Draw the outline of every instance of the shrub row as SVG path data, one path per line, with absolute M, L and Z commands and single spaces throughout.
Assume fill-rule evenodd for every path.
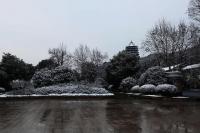
M 142 74 L 138 80 L 135 79 L 131 77 L 128 77 L 122 80 L 120 85 L 119 90 L 123 92 L 130 92 L 131 88 L 134 86 L 136 86 L 136 89 L 139 87 L 135 85 L 139 85 L 142 86 L 146 84 L 150 84 L 154 85 L 165 84 L 167 83 L 166 73 L 165 72 L 161 67 L 156 66 L 148 69 L 147 70 L 147 71 Z M 144 92 L 146 88 L 153 91 L 154 86 L 148 85 L 149 86 L 144 86 L 145 87 L 144 90 Z
M 140 86 L 138 85 L 131 88 L 131 92 L 136 93 L 151 94 L 156 94 L 169 95 L 173 95 L 179 93 L 178 88 L 176 86 L 168 84 L 161 84 L 157 86 L 150 84 L 145 84 L 147 85 Z

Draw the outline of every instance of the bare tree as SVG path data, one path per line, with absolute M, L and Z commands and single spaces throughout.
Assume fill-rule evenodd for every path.
M 95 64 L 97 67 L 103 64 L 103 63 L 108 57 L 109 56 L 105 53 L 102 53 L 99 49 L 95 48 L 97 49 L 93 49 L 91 52 L 91 56 L 90 54 L 91 63 L 92 61 L 94 65 Z
M 188 49 L 189 49 L 195 45 L 193 44 L 198 44 L 199 39 L 198 34 L 198 28 L 193 24 L 189 25 L 191 26 L 186 25 L 184 21 L 180 22 L 178 26 L 173 26 L 169 23 L 168 23 L 164 20 L 157 25 L 149 32 L 145 41 L 143 44 L 146 49 L 146 51 L 156 54 L 159 61 L 159 62 L 163 61 L 165 65 L 170 67 L 174 65 L 179 64 L 185 65 L 187 62 L 188 53 Z
M 67 52 L 66 48 L 63 44 L 62 42 L 58 48 L 49 49 L 49 53 L 51 57 L 51 59 L 53 59 L 59 66 L 66 65 L 68 67 L 72 66 L 71 65 L 71 63 L 72 55 L 68 52 Z
M 87 45 L 81 45 L 77 48 L 76 48 L 73 56 L 75 64 L 75 66 L 76 66 L 79 71 L 80 69 L 82 64 L 90 61 L 90 56 L 91 52 Z
M 189 32 L 190 30 L 189 34 L 190 32 L 190 42 L 193 46 L 200 45 L 199 40 L 200 42 L 200 28 L 196 25 L 193 23 L 191 23 L 189 27 Z
M 147 37 L 143 44 L 144 47 L 147 52 L 151 52 L 152 53 L 157 54 L 157 59 L 159 62 L 159 66 L 162 61 L 164 62 L 166 66 L 171 66 L 172 63 L 173 65 L 174 59 L 174 58 L 177 47 L 176 42 L 177 44 L 176 38 L 177 34 L 175 28 L 169 23 L 164 20 L 161 20 L 158 25 L 154 25 L 156 26 L 149 32 L 148 31 Z
M 189 28 L 190 28 L 190 41 L 189 41 L 192 46 L 191 47 L 193 48 L 190 48 L 190 56 L 189 54 L 190 58 L 186 61 L 189 61 L 187 62 L 191 64 L 194 63 L 199 63 L 200 61 L 200 53 L 199 55 L 200 51 L 200 31 L 199 27 L 194 24 L 191 24 Z
M 188 15 L 194 20 L 198 22 L 200 22 L 200 0 L 191 0 L 189 6 L 188 11 Z
M 191 42 L 194 46 L 193 45 L 194 49 L 193 51 L 196 51 L 194 55 L 195 57 L 193 58 L 196 60 L 195 58 L 199 58 L 200 46 L 200 37 L 199 33 L 200 33 L 199 25 L 197 26 L 193 24 L 190 26 L 191 34 Z M 200 24 L 200 0 L 191 0 L 189 6 L 188 11 L 188 15 L 194 20 Z
M 184 64 L 182 65 L 186 64 L 187 58 L 187 50 L 193 46 L 192 40 L 194 32 L 192 29 L 192 27 L 186 25 L 185 22 L 180 22 L 177 28 L 177 48 L 176 55 L 177 55 L 176 59 L 176 63 L 179 64 Z

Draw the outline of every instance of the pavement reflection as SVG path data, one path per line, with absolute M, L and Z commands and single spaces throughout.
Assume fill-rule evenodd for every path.
M 200 110 L 200 103 L 196 102 L 185 102 L 163 101 L 140 100 L 130 99 L 114 99 L 96 100 L 92 99 L 84 100 L 68 100 L 44 99 L 42 100 L 18 100 L 0 101 L 0 133 L 133 133 L 199 133 L 200 127 L 200 118 L 199 114 Z

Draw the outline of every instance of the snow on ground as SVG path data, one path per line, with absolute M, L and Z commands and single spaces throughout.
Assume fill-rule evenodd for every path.
M 2 95 L 0 93 L 0 97 L 37 97 L 54 96 L 111 96 L 115 94 L 111 93 L 105 89 L 103 88 L 93 87 L 95 86 L 89 85 L 84 85 L 64 84 L 60 84 L 58 85 L 49 86 L 33 89 L 35 88 L 30 89 L 16 90 L 10 92 L 6 92 L 6 93 Z
M 125 93 L 128 95 L 141 96 L 143 94 L 141 93 Z
M 164 96 L 158 95 L 144 95 L 142 96 L 149 97 L 160 98 Z
M 198 68 L 200 68 L 200 62 L 199 64 L 195 64 L 184 67 L 183 70 L 193 69 Z
M 132 95 L 138 96 L 142 95 L 142 93 L 132 93 Z
M 144 95 L 140 93 L 127 93 L 125 94 L 136 96 L 146 97 L 157 98 L 163 98 L 166 96 L 156 95 Z M 177 96 L 175 97 L 170 97 L 173 99 L 188 99 L 191 97 Z M 168 96 L 167 98 L 169 98 Z
M 167 67 L 162 68 L 163 70 L 168 71 L 171 69 L 169 68 L 173 69 L 178 67 L 179 66 L 181 65 L 179 64 L 173 66 Z
M 178 99 L 188 99 L 190 97 L 186 97 L 180 96 L 178 97 L 173 97 L 171 98 Z
M 34 98 L 41 97 L 78 97 L 76 96 L 85 97 L 103 97 L 101 96 L 105 97 L 114 96 L 114 94 L 113 93 L 101 94 L 85 94 L 81 93 L 77 94 L 66 93 L 62 94 L 56 94 L 42 95 L 38 95 L 34 94 L 30 95 L 14 95 L 0 94 L 0 98 L 23 98 L 36 97 Z M 128 93 L 129 95 L 140 96 L 145 97 L 158 98 L 162 98 L 165 96 L 157 95 L 141 95 L 141 93 Z M 178 96 L 176 97 L 170 97 L 173 99 L 187 99 L 190 97 Z
M 35 98 L 38 97 L 74 97 L 79 96 L 83 97 L 81 96 L 90 97 L 98 97 L 107 96 L 111 96 L 115 95 L 111 93 L 105 94 L 71 94 L 65 93 L 67 94 L 56 94 L 42 95 L 34 95 L 36 94 L 30 95 L 5 95 L 7 94 L 0 95 L 0 98 L 20 98 L 35 97 Z
M 193 69 L 198 68 L 200 68 L 200 63 L 198 64 L 189 65 L 183 68 L 183 70 Z M 172 69 L 177 68 L 180 64 L 174 66 L 170 66 L 171 68 Z M 161 69 L 164 69 L 162 70 L 169 71 L 169 67 L 165 67 Z

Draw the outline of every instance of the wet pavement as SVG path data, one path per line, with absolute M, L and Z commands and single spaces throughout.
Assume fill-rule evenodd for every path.
M 17 100 L 0 101 L 0 133 L 200 133 L 200 102 L 187 102 L 163 101 L 147 100 L 123 99 L 113 99 L 97 100 L 93 99 L 83 100 L 46 99 L 40 100 Z

